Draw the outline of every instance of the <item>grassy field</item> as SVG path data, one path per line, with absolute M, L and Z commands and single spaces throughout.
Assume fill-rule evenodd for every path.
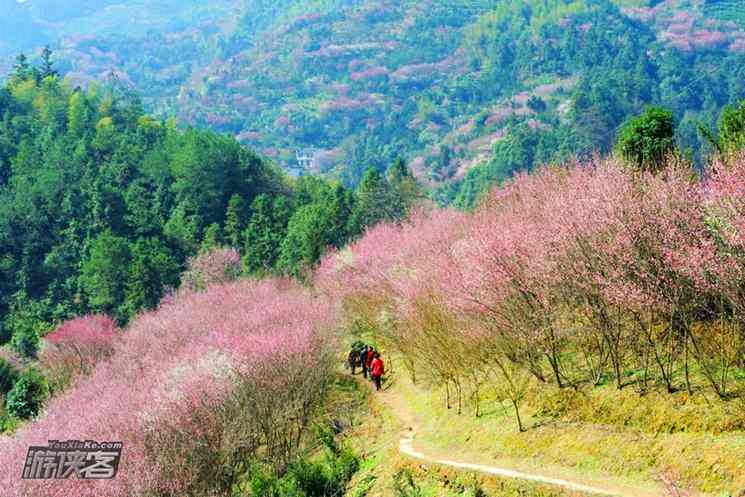
M 619 391 L 612 387 L 603 387 L 585 393 L 568 390 L 532 389 L 526 397 L 522 409 L 527 431 L 521 434 L 517 431 L 512 408 L 493 399 L 488 391 L 483 393 L 480 402 L 482 414 L 477 418 L 471 406 L 465 406 L 463 414 L 458 415 L 455 408 L 446 408 L 444 389 L 427 390 L 413 385 L 401 373 L 389 393 L 407 404 L 417 422 L 420 442 L 431 450 L 451 457 L 520 469 L 547 472 L 571 478 L 578 475 L 590 482 L 604 480 L 617 488 L 638 489 L 641 493 L 655 492 L 673 485 L 690 493 L 723 496 L 736 495 L 745 488 L 745 434 L 738 428 L 743 415 L 739 405 L 701 397 L 694 400 L 651 394 L 640 397 L 630 390 Z

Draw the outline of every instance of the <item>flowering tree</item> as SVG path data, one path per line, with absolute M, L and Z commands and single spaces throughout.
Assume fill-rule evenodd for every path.
M 40 355 L 40 363 L 50 379 L 52 390 L 57 391 L 63 389 L 77 376 L 89 374 L 97 363 L 109 357 L 114 352 L 114 341 L 118 333 L 116 325 L 112 319 L 103 315 L 81 317 L 65 322 L 45 337 L 45 347 Z
M 186 270 L 182 276 L 182 285 L 192 290 L 204 290 L 209 286 L 213 284 L 225 283 L 236 279 L 241 273 L 241 257 L 239 252 L 232 248 L 219 248 L 212 248 L 189 259 Z
M 745 266 L 745 158 L 714 162 L 702 183 L 680 159 L 670 158 L 664 167 L 636 171 L 613 159 L 549 168 L 518 176 L 490 193 L 472 215 L 442 211 L 415 213 L 407 223 L 378 225 L 344 251 L 329 255 L 316 273 L 316 287 L 345 304 L 348 316 L 402 356 L 410 370 L 424 374 L 424 381 L 455 389 L 459 402 L 464 388 L 471 388 L 473 399 L 484 382 L 497 382 L 504 398 L 512 402 L 519 420 L 519 403 L 529 385 L 524 375 L 562 387 L 613 379 L 619 389 L 631 384 L 643 392 L 659 384 L 671 393 L 685 386 L 691 394 L 696 391 L 691 365 L 695 361 L 714 392 L 726 399 L 740 389 L 730 388 L 745 351 L 745 292 L 741 283 Z

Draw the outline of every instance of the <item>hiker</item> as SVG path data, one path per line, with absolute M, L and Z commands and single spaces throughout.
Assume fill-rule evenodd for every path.
M 373 347 L 368 347 L 367 355 L 365 357 L 364 361 L 364 366 L 368 374 L 370 374 L 370 378 L 372 381 L 371 369 L 371 365 L 373 360 L 376 353 Z
M 355 371 L 359 358 L 360 353 L 356 348 L 352 348 L 349 353 L 347 360 L 348 368 L 351 369 L 351 374 L 354 375 Z
M 371 364 L 371 376 L 375 385 L 377 391 L 381 391 L 381 379 L 384 372 L 384 365 L 379 353 L 375 352 L 373 360 Z
M 368 378 L 367 356 L 371 348 L 370 346 L 366 345 L 359 354 L 362 371 L 364 378 Z

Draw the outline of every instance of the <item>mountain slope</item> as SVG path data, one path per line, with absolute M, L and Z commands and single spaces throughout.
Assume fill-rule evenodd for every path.
M 736 54 L 740 41 L 738 32 L 708 31 L 696 24 L 705 15 L 700 6 L 690 15 L 691 45 L 682 45 L 685 35 L 667 36 L 673 22 L 692 7 L 687 2 L 666 2 L 656 6 L 621 10 L 609 2 L 534 1 L 518 6 L 502 1 L 464 2 L 356 2 L 321 2 L 313 9 L 305 1 L 303 14 L 266 32 L 257 42 L 192 81 L 193 86 L 181 90 L 178 108 L 182 119 L 231 132 L 288 165 L 294 162 L 294 148 L 308 146 L 322 149 L 315 164 L 321 171 L 340 166 L 344 177 L 352 182 L 369 163 L 382 167 L 398 153 L 411 159 L 421 178 L 440 182 L 458 179 L 472 166 L 490 158 L 495 144 L 509 134 L 508 118 L 514 114 L 533 129 L 555 129 L 568 120 L 568 133 L 579 133 L 579 139 L 560 139 L 561 156 L 608 147 L 620 122 L 647 103 L 659 101 L 681 109 L 718 113 L 718 107 L 732 99 L 732 94 L 715 94 L 712 103 L 693 102 L 676 94 L 680 87 L 694 82 L 698 58 L 720 61 Z M 608 90 L 626 102 L 609 104 L 612 108 L 589 108 L 580 101 L 597 106 Z M 547 109 L 527 107 L 528 99 L 534 94 L 547 101 Z M 615 78 L 612 89 L 598 89 L 596 78 Z M 711 92 L 718 82 L 703 82 L 700 93 Z M 699 147 L 689 125 L 686 145 Z M 689 73 L 675 81 L 672 75 L 687 64 Z M 534 153 L 542 160 L 556 158 L 550 154 Z
M 286 167 L 297 167 L 296 150 L 310 148 L 308 166 L 354 184 L 369 165 L 385 168 L 399 154 L 409 160 L 420 179 L 442 189 L 440 198 L 469 204 L 484 184 L 540 163 L 609 148 L 619 124 L 650 102 L 672 107 L 680 124 L 679 142 L 698 156 L 702 149 L 696 129 L 698 121 L 713 124 L 722 106 L 743 97 L 745 35 L 738 3 L 716 0 L 532 0 L 520 3 L 503 0 L 414 1 L 328 0 L 222 0 L 215 2 L 158 0 L 75 2 L 75 9 L 58 12 L 38 0 L 10 4 L 40 30 L 40 42 L 59 30 L 60 66 L 78 81 L 107 78 L 111 72 L 138 91 L 149 110 L 234 135 Z

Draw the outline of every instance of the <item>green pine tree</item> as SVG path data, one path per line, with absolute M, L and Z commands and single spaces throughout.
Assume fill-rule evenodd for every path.
M 280 249 L 280 254 L 278 262 L 278 267 L 282 272 L 298 278 L 302 277 L 316 264 L 327 247 L 332 244 L 333 236 L 333 224 L 323 206 L 318 204 L 310 204 L 300 208 L 295 212 L 290 220 L 287 231 L 287 235 L 282 242 Z
M 348 226 L 348 233 L 352 236 L 357 236 L 362 234 L 366 228 L 374 225 L 383 220 L 395 219 L 398 208 L 396 205 L 392 205 L 389 184 L 380 172 L 373 168 L 369 168 L 365 173 L 355 193 L 355 204 L 351 214 Z
M 92 243 L 89 254 L 83 263 L 80 279 L 81 285 L 92 307 L 98 311 L 114 314 L 120 305 L 124 303 L 126 283 L 132 254 L 127 240 L 114 234 L 110 231 L 106 231 L 97 237 Z
M 240 247 L 243 237 L 247 216 L 244 199 L 239 195 L 236 194 L 230 197 L 226 214 L 224 233 L 226 242 L 235 248 Z
M 49 77 L 58 77 L 59 73 L 54 69 L 54 65 L 52 61 L 52 56 L 53 52 L 47 44 L 42 51 L 41 58 L 41 66 L 39 70 L 39 75 L 41 79 Z
M 272 271 L 275 267 L 280 251 L 280 246 L 287 233 L 287 228 L 292 212 L 292 206 L 290 200 L 285 195 L 273 198 L 266 194 L 259 194 L 251 205 L 252 214 L 247 227 L 244 232 L 244 268 L 246 272 L 252 274 Z
M 675 128 L 673 115 L 671 111 L 658 107 L 649 107 L 643 114 L 628 121 L 619 134 L 616 149 L 631 166 L 640 170 L 658 171 L 663 166 L 667 155 L 673 152 L 675 148 L 675 141 L 674 136 Z

